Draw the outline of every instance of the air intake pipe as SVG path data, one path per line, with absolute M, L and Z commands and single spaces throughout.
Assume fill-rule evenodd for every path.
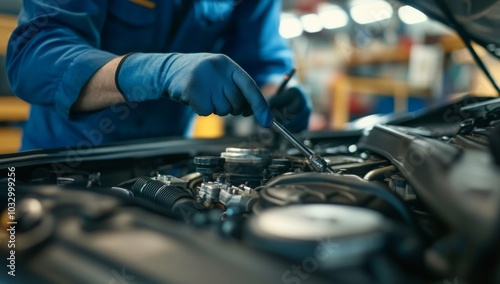
M 132 185 L 132 191 L 135 195 L 137 197 L 151 201 L 160 206 L 171 211 L 176 217 L 182 218 L 186 218 L 186 216 L 192 216 L 201 209 L 199 205 L 188 192 L 183 189 L 164 183 L 164 182 L 147 177 L 141 177 Z

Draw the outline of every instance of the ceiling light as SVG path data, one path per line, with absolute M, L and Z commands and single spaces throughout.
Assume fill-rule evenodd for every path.
M 327 4 L 328 5 L 321 6 L 318 10 L 318 14 L 322 24 L 325 29 L 333 29 L 342 27 L 346 26 L 348 22 L 348 18 L 347 14 L 344 10 L 339 7 L 335 5 Z
M 354 21 L 359 24 L 367 24 L 384 20 L 391 18 L 393 14 L 393 10 L 391 5 L 385 1 L 375 0 L 377 1 L 353 1 L 350 13 Z
M 398 11 L 398 15 L 402 22 L 409 25 L 424 22 L 427 20 L 427 16 L 423 13 L 416 9 L 410 6 L 406 5 L 401 7 L 400 7 Z
M 316 14 L 308 14 L 301 16 L 300 19 L 302 26 L 304 30 L 305 31 L 309 33 L 315 33 L 321 31 L 323 28 L 320 17 Z
M 282 37 L 286 39 L 292 38 L 300 36 L 303 32 L 302 24 L 301 23 L 297 17 L 291 13 L 282 13 L 280 19 L 280 23 L 279 32 Z

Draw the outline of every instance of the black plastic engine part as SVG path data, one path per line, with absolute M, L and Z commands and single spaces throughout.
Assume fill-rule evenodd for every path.
M 369 134 L 361 139 L 358 147 L 369 150 L 388 158 L 408 180 L 418 197 L 424 200 L 437 215 L 451 226 L 470 236 L 480 242 L 485 241 L 493 232 L 494 228 L 491 224 L 497 224 L 499 217 L 500 192 L 497 190 L 500 183 L 500 175 L 498 175 L 498 169 L 488 151 L 470 150 L 463 150 L 442 142 L 417 136 L 410 133 L 406 133 L 397 128 L 379 125 L 374 127 Z M 471 226 L 477 229 L 470 230 Z
M 194 163 L 196 166 L 196 171 L 202 174 L 203 174 L 203 181 L 205 182 L 212 181 L 213 179 L 213 174 L 216 173 L 222 172 L 224 168 L 224 164 L 225 160 L 226 159 L 215 156 L 199 156 L 194 158 Z
M 288 159 L 274 159 L 271 161 L 271 165 L 269 165 L 268 170 L 268 177 L 271 178 L 281 175 L 289 171 L 292 165 L 291 161 Z
M 273 164 L 268 167 L 268 174 L 269 178 L 271 178 L 284 174 L 288 169 L 285 165 L 275 164 Z
M 500 167 L 500 123 L 491 131 L 489 147 L 494 159 L 496 165 Z
M 373 128 L 370 133 L 362 138 L 358 146 L 388 158 L 408 181 L 412 186 L 418 198 L 422 200 L 435 214 L 442 221 L 460 237 L 468 240 L 469 248 L 465 250 L 457 246 L 453 256 L 448 259 L 457 268 L 454 272 L 460 275 L 471 275 L 475 278 L 482 277 L 475 274 L 478 261 L 486 259 L 489 255 L 498 253 L 490 248 L 496 245 L 499 233 L 500 215 L 500 192 L 498 188 L 500 181 L 499 168 L 489 150 L 467 149 L 460 149 L 452 145 L 439 141 L 418 136 L 393 127 L 378 125 Z
M 274 165 L 281 165 L 285 167 L 287 171 L 288 170 L 289 170 L 291 166 L 291 161 L 288 159 L 273 159 L 271 162 L 271 166 Z

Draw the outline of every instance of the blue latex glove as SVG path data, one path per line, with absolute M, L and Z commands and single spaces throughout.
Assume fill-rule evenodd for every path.
M 168 97 L 173 100 L 191 106 L 196 113 L 203 116 L 213 113 L 222 116 L 230 114 L 237 115 L 249 115 L 254 114 L 259 124 L 265 127 L 269 127 L 272 119 L 271 113 L 267 103 L 253 79 L 240 67 L 227 56 L 220 54 L 199 53 L 187 54 L 170 53 L 166 54 L 153 54 L 135 53 L 125 57 L 121 62 L 117 70 L 115 81 L 118 88 L 128 101 L 135 102 L 158 99 L 162 97 Z
M 270 98 L 269 103 L 270 108 L 276 119 L 277 119 L 286 126 L 289 131 L 294 132 L 298 132 L 307 129 L 309 118 L 311 114 L 311 105 L 304 92 L 298 86 L 294 86 L 284 90 L 284 91 Z

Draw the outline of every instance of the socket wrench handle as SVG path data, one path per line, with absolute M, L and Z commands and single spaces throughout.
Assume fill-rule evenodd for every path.
M 328 165 L 326 161 L 306 146 L 290 132 L 281 124 L 277 121 L 274 118 L 271 125 L 271 128 L 284 137 L 288 141 L 296 148 L 307 158 L 308 162 L 315 171 L 320 172 L 327 172 L 333 174 L 335 173 Z

